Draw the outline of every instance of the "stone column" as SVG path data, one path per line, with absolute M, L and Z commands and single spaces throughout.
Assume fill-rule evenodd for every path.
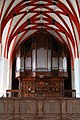
M 1 57 L 1 42 L 0 44 L 0 59 Z
M 6 96 L 7 82 L 7 62 L 8 60 L 4 58 L 0 58 L 0 96 L 4 96 L 2 95 Z
M 3 88 L 1 87 L 3 87 L 2 74 L 2 58 L 0 58 L 0 98 L 3 94 Z
M 8 59 L 7 69 L 8 67 L 7 72 L 7 90 L 11 90 L 12 86 L 12 61 L 11 63 Z M 11 93 L 10 94 L 9 92 L 8 97 L 11 97 Z
M 75 85 L 74 78 L 74 71 L 75 70 L 71 69 L 71 77 L 72 89 L 75 89 Z
M 8 80 L 7 85 L 7 89 L 11 89 L 12 81 L 12 62 L 11 64 L 8 60 L 8 69 L 7 80 Z
M 76 91 L 76 97 L 79 98 L 80 98 L 80 58 L 75 58 L 74 61 L 74 87 Z

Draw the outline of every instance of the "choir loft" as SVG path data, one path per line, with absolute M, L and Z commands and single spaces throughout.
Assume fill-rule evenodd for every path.
M 17 50 L 16 54 L 16 58 L 14 61 L 13 66 L 16 66 L 14 67 L 13 68 L 13 75 L 12 90 L 7 90 L 7 95 L 9 91 L 13 93 L 12 96 L 16 96 L 17 98 L 18 94 L 20 97 L 34 97 L 38 96 L 45 97 L 62 97 L 66 96 L 67 97 L 71 97 L 73 92 L 75 93 L 75 91 L 71 89 L 71 79 L 70 72 L 68 69 L 68 65 L 70 70 L 70 65 L 69 52 L 64 44 L 62 45 L 53 37 L 47 32 L 42 29 L 39 32 L 32 36 L 25 42 L 20 44 Z M 17 93 L 18 92 L 20 93 Z

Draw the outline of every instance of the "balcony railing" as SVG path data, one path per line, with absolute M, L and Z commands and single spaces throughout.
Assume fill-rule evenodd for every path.
M 76 97 L 76 90 L 64 90 L 63 93 L 63 97 Z
M 6 90 L 6 97 L 21 97 L 21 90 Z
M 62 97 L 75 98 L 76 96 L 76 90 L 65 90 L 61 92 L 50 92 L 52 93 L 44 92 L 38 92 L 40 93 L 36 92 L 26 92 L 23 94 L 21 90 L 7 90 L 6 93 L 6 97 Z

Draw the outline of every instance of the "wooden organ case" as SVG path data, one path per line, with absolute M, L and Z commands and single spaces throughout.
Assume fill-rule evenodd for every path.
M 29 40 L 22 44 L 21 45 L 17 55 L 16 60 L 20 58 L 20 63 L 18 60 L 16 65 L 19 67 L 20 66 L 20 68 L 18 68 L 16 74 L 16 78 L 18 78 L 19 82 L 19 90 L 21 90 L 21 96 L 24 97 L 35 97 L 40 96 L 52 97 L 50 96 L 56 97 L 60 97 L 63 95 L 64 85 L 64 81 L 65 77 L 68 77 L 67 70 L 67 57 L 63 57 L 62 51 L 63 52 L 65 53 L 65 51 L 63 51 L 63 49 L 51 36 L 47 35 L 46 31 L 43 35 L 43 31 L 42 33 L 36 35 L 36 37 L 31 37 Z M 17 64 L 21 64 L 19 65 Z

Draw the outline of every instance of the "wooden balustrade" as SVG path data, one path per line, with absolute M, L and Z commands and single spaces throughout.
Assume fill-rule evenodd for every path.
M 21 90 L 6 90 L 6 97 L 21 97 Z
M 63 97 L 76 97 L 76 90 L 64 90 L 63 93 Z
M 47 92 L 27 92 L 23 95 L 22 96 L 22 91 L 20 90 L 7 90 L 6 93 L 6 97 L 62 97 L 75 98 L 76 96 L 76 90 L 64 90 L 61 92 L 57 92 L 59 91 L 49 93 Z

